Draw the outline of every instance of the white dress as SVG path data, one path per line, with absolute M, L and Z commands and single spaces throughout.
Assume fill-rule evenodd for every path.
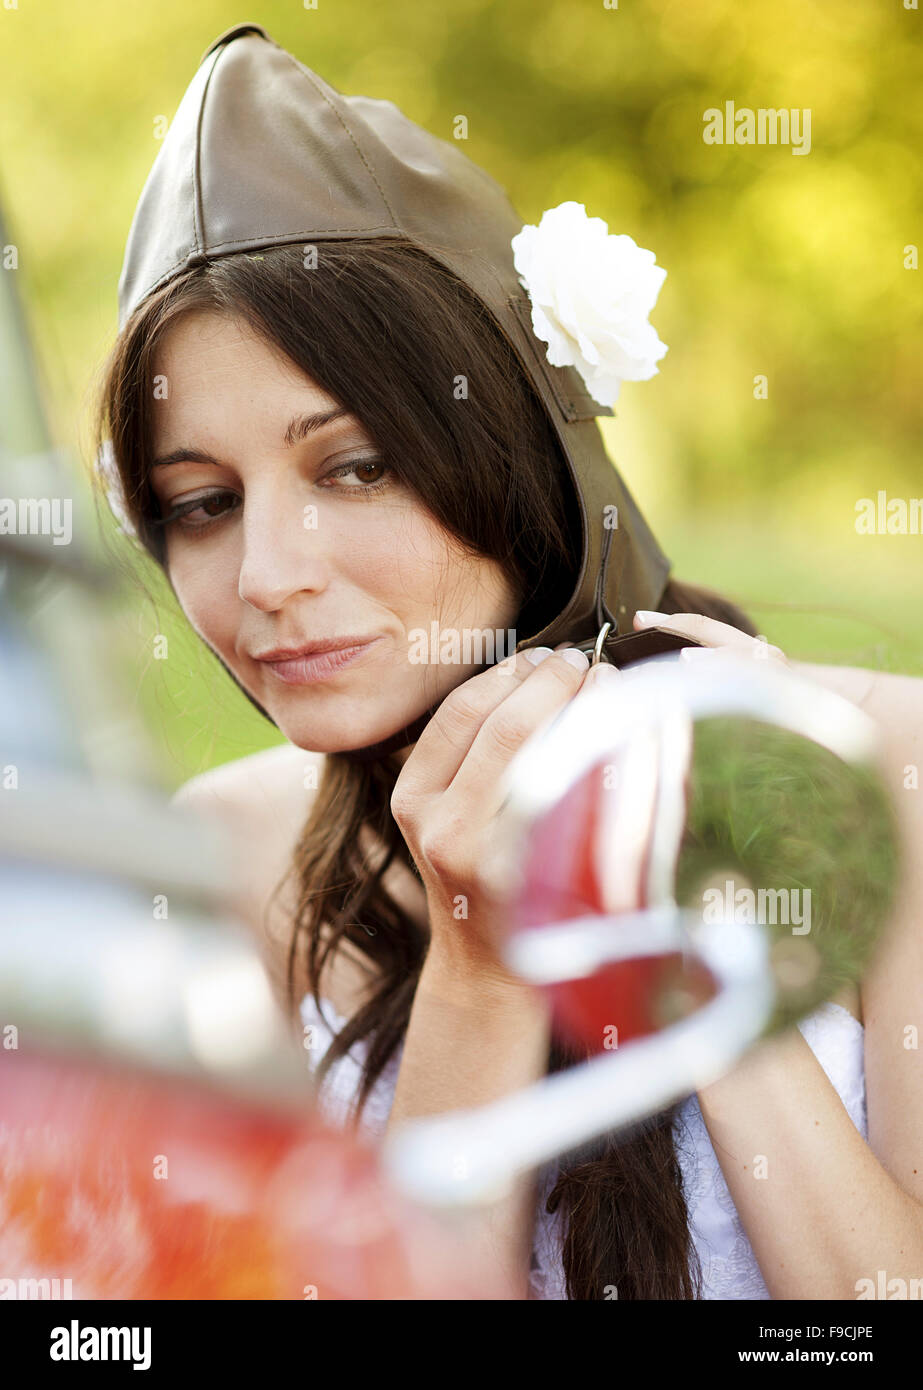
M 681 1104 L 674 1127 L 676 1151 L 681 1170 L 692 1240 L 701 1265 L 703 1300 L 758 1300 L 771 1298 L 741 1223 L 713 1148 L 695 1093 Z M 797 1025 L 838 1093 L 856 1129 L 867 1139 L 863 1025 L 841 1006 L 828 1001 Z M 560 1253 L 562 1214 L 546 1214 L 543 1206 L 558 1173 L 555 1163 L 540 1170 L 529 1296 L 545 1300 L 566 1300 Z M 359 1043 L 330 1069 L 316 1100 L 321 1113 L 333 1124 L 344 1125 L 360 1081 L 363 1044 Z M 360 1131 L 379 1138 L 387 1127 L 403 1049 L 398 1047 L 373 1088 L 360 1119 Z M 345 1021 L 325 999 L 321 1017 L 310 994 L 301 1003 L 302 1022 L 313 1029 L 310 1053 L 315 1066 Z

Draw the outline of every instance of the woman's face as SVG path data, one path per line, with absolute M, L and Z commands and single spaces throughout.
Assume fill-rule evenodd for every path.
M 497 561 L 471 557 L 378 456 L 376 447 L 357 419 L 348 414 L 322 422 L 338 403 L 246 324 L 216 312 L 195 312 L 178 321 L 162 342 L 155 366 L 161 385 L 155 411 L 154 459 L 152 484 L 164 517 L 181 512 L 165 528 L 167 565 L 174 590 L 193 627 L 296 746 L 323 752 L 349 750 L 379 741 L 410 722 L 478 668 L 478 646 L 464 647 L 463 634 L 512 628 L 520 600 Z M 474 656 L 469 663 L 419 660 L 421 655 L 455 654 L 428 641 L 435 621 L 441 637 L 458 632 L 460 655 Z M 353 643 L 338 654 L 285 657 L 315 643 Z

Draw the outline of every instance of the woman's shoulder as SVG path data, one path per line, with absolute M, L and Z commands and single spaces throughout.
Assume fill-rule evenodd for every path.
M 186 781 L 173 796 L 173 804 L 189 807 L 202 815 L 222 822 L 240 853 L 236 859 L 243 867 L 238 887 L 240 909 L 262 934 L 265 925 L 263 918 L 277 889 L 291 867 L 294 850 L 309 814 L 322 771 L 323 755 L 305 751 L 287 743 L 217 766 Z M 291 915 L 294 905 L 288 892 L 283 912 Z
M 239 885 L 237 907 L 256 935 L 280 1003 L 285 1001 L 288 949 L 295 926 L 298 890 L 292 859 L 322 777 L 324 755 L 286 743 L 216 766 L 188 780 L 173 794 L 173 804 L 187 806 L 207 817 L 215 817 L 227 827 L 240 852 L 239 860 L 245 866 Z M 325 972 L 322 990 L 342 1016 L 354 1010 L 368 984 L 368 970 L 341 950 Z
M 320 781 L 325 755 L 284 743 L 214 767 L 187 780 L 174 794 L 173 802 L 236 817 L 249 814 L 304 818 L 310 808 L 311 799 Z

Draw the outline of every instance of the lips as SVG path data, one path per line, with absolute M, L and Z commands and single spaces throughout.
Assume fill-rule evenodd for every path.
M 358 636 L 325 639 L 296 648 L 278 648 L 257 657 L 274 677 L 289 685 L 306 685 L 327 679 L 363 656 L 376 643 L 381 640 L 379 636 Z
M 267 662 L 287 661 L 365 645 L 376 639 L 368 635 L 357 635 L 322 639 L 312 642 L 290 647 L 281 647 L 262 653 L 253 655 L 255 660 Z

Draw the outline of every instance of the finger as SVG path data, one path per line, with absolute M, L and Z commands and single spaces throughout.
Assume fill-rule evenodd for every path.
M 679 656 L 683 662 L 696 661 L 701 658 L 720 657 L 723 651 L 733 650 L 735 657 L 745 657 L 758 660 L 771 661 L 788 665 L 788 660 L 782 650 L 759 638 L 753 640 L 749 647 L 692 647 L 680 649 Z
M 724 646 L 752 650 L 757 644 L 764 649 L 763 654 L 785 656 L 779 648 L 770 646 L 761 637 L 753 637 L 730 625 L 704 615 L 687 613 L 667 615 L 648 611 L 640 611 L 635 615 L 634 626 L 638 631 L 653 625 L 681 636 L 687 636 L 708 646 Z
M 584 678 L 583 688 L 591 688 L 597 685 L 604 687 L 622 679 L 622 673 L 620 669 L 603 657 L 594 664 L 591 660 L 589 669 Z M 554 652 L 560 652 L 568 648 L 571 644 L 565 640 L 554 648 Z
M 704 657 L 711 657 L 720 653 L 721 648 L 700 646 L 695 647 L 681 648 L 679 654 L 681 660 L 688 661 Z
M 400 779 L 404 791 L 417 796 L 432 795 L 443 791 L 450 785 L 486 718 L 511 692 L 537 670 L 544 660 L 552 659 L 551 648 L 541 647 L 512 654 L 494 666 L 464 681 L 449 692 L 425 727 L 401 770 Z
M 583 657 L 582 665 L 570 657 L 575 648 L 559 653 L 554 653 L 538 666 L 530 677 L 513 689 L 484 721 L 446 793 L 447 805 L 455 804 L 461 809 L 478 809 L 484 817 L 493 814 L 501 805 L 500 779 L 512 758 L 539 727 L 556 714 L 578 693 L 589 669 L 589 661 L 582 652 L 576 655 Z
M 606 660 L 601 660 L 594 665 L 592 663 L 585 677 L 582 688 L 587 689 L 595 687 L 606 689 L 622 682 L 624 678 L 623 673 L 618 667 Z

